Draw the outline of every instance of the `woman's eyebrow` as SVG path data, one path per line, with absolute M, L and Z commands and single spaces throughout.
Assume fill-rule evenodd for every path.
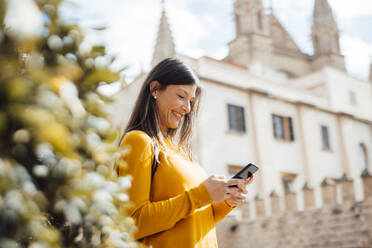
M 190 95 L 189 94 L 186 90 L 182 89 L 179 90 L 182 90 L 186 95 Z M 195 99 L 195 96 L 192 96 L 194 97 L 192 97 L 190 98 Z

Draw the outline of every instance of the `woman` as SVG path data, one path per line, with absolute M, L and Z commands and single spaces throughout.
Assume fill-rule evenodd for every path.
M 252 177 L 246 181 L 238 179 L 226 180 L 222 177 L 212 176 L 208 178 L 202 168 L 193 161 L 191 145 L 193 126 L 197 114 L 201 93 L 201 89 L 197 78 L 191 70 L 179 61 L 174 59 L 165 59 L 156 66 L 149 74 L 142 87 L 134 109 L 120 143 L 121 146 L 130 146 L 130 151 L 121 158 L 129 164 L 127 168 L 116 166 L 115 168 L 119 176 L 129 173 L 133 177 L 129 195 L 134 206 L 130 211 L 130 215 L 135 219 L 138 229 L 134 237 L 155 248 L 174 247 L 217 247 L 215 224 L 222 219 L 233 209 L 245 200 L 246 191 L 245 186 L 252 181 Z M 158 166 L 152 179 L 152 166 L 154 158 Z M 238 188 L 228 187 L 230 185 L 238 185 Z

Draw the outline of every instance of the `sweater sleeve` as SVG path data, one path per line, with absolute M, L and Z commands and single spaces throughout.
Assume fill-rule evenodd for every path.
M 215 222 L 216 224 L 220 221 L 230 212 L 237 207 L 231 207 L 225 202 L 227 201 L 223 201 L 218 203 L 213 203 L 212 206 L 214 217 Z
M 154 202 L 150 202 L 151 172 L 151 168 L 153 156 L 153 147 L 151 138 L 145 133 L 141 131 L 131 131 L 124 136 L 121 146 L 130 146 L 130 151 L 121 158 L 128 164 L 128 169 L 120 168 L 120 165 L 115 167 L 119 176 L 129 173 L 132 177 L 132 185 L 128 192 L 130 199 L 135 206 L 129 212 L 131 217 L 135 219 L 138 229 L 134 236 L 138 239 L 172 228 L 177 222 L 191 214 L 197 209 L 212 203 L 212 201 L 208 191 L 204 184 L 200 184 L 197 186 L 176 196 L 166 200 Z

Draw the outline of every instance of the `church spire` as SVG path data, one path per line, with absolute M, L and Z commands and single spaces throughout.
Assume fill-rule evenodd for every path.
M 151 64 L 152 66 L 153 67 L 165 58 L 174 57 L 176 53 L 175 50 L 175 46 L 168 19 L 166 15 L 165 6 L 165 0 L 161 0 L 162 7 L 162 11 L 157 38 L 154 52 Z
M 236 32 L 237 36 L 241 35 L 245 35 L 254 33 L 259 34 L 267 34 L 268 29 L 262 1 L 263 0 L 236 0 L 234 6 L 234 12 L 236 27 Z
M 316 67 L 321 67 L 325 65 L 330 65 L 336 67 L 340 69 L 345 70 L 344 59 L 341 54 L 339 38 L 339 31 L 337 23 L 333 15 L 332 9 L 329 5 L 328 0 L 315 0 L 313 16 L 312 32 L 312 36 L 314 52 L 314 60 L 321 57 L 323 58 L 318 60 Z
M 372 84 L 372 54 L 370 57 L 370 65 L 369 76 L 369 80 Z
M 235 0 L 234 5 L 234 12 L 236 32 L 236 36 L 234 40 L 229 43 L 229 53 L 225 60 L 248 67 L 252 65 L 256 65 L 267 64 L 269 60 L 269 55 L 273 48 L 270 34 L 271 22 L 271 17 L 265 14 L 265 9 L 264 11 L 262 0 Z M 250 69 L 256 68 L 254 66 Z
M 313 16 L 312 36 L 313 40 L 314 54 L 315 56 L 325 54 L 340 54 L 339 37 L 339 32 L 338 27 L 333 15 L 332 10 L 329 5 L 328 0 L 315 0 Z

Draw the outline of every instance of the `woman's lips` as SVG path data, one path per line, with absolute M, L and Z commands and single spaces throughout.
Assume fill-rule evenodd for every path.
M 182 120 L 180 119 L 184 116 L 178 113 L 179 112 L 172 111 L 173 115 L 175 116 L 177 120 Z

